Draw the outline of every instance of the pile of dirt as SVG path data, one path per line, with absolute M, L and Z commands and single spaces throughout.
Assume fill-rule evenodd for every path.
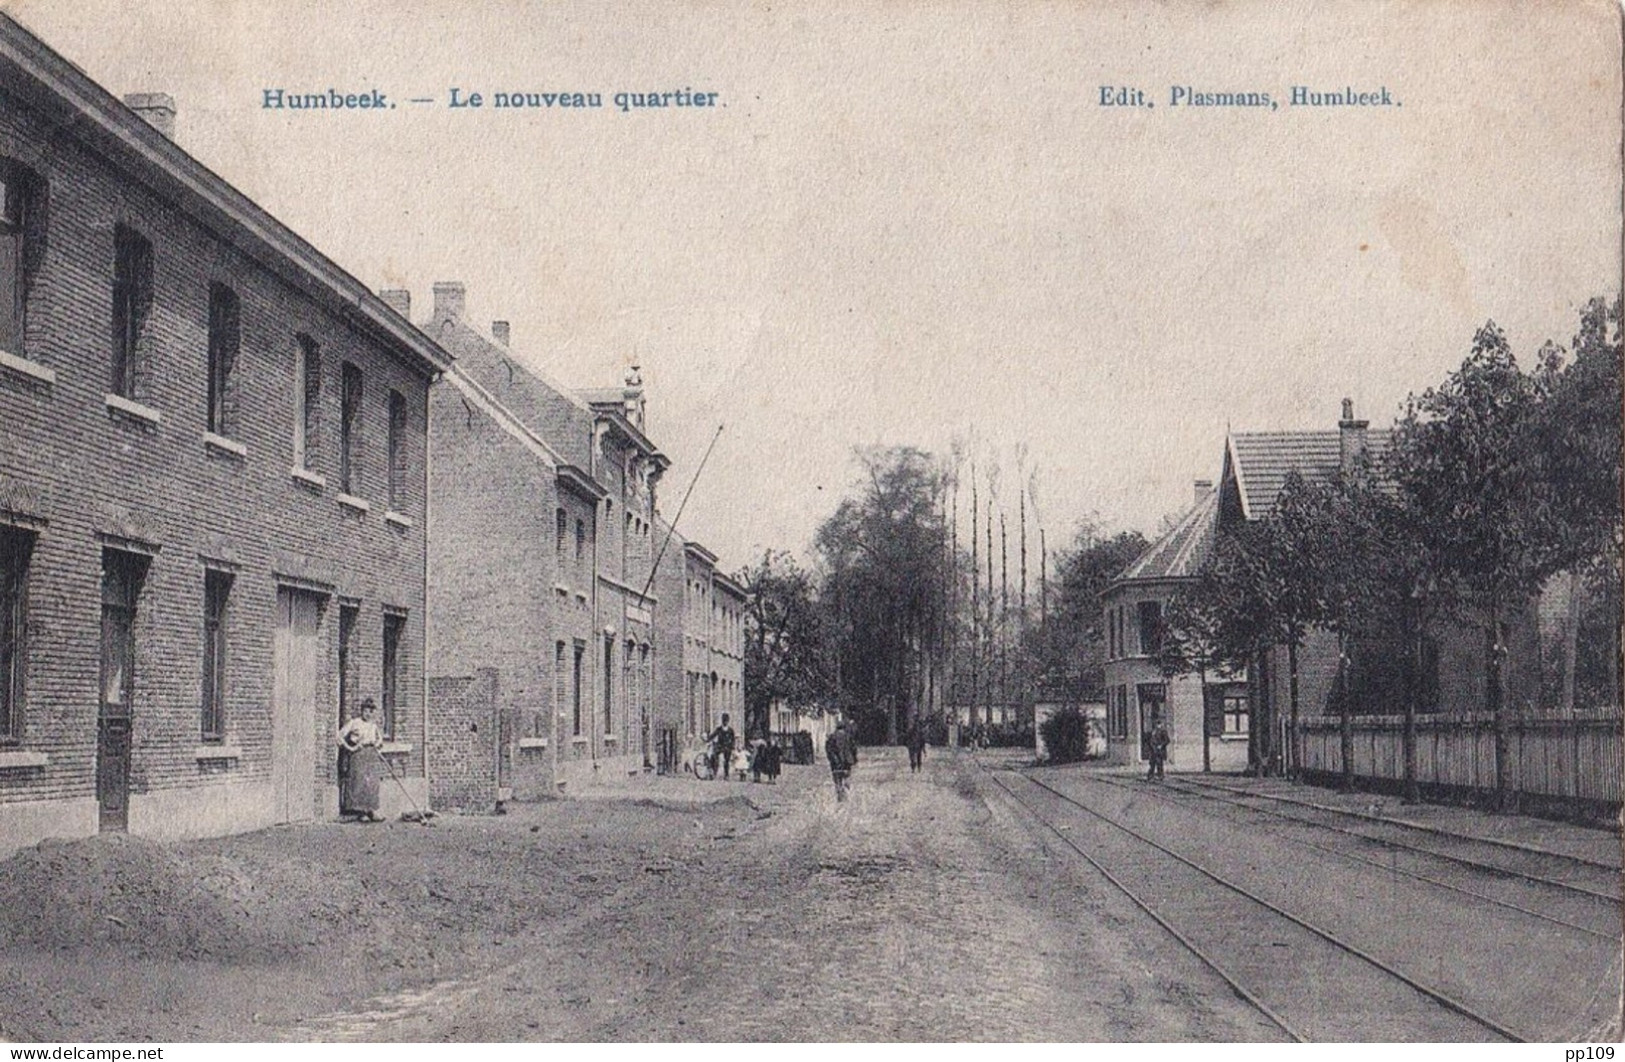
M 191 851 L 124 835 L 107 835 L 66 842 L 51 840 L 18 852 L 0 865 L 0 908 L 9 915 L 0 925 L 0 944 L 55 950 L 113 943 L 143 956 L 248 961 L 273 960 L 322 943 L 313 929 L 321 919 L 359 910 L 366 902 L 356 882 L 333 876 L 312 879 L 311 867 L 276 866 L 242 855 Z

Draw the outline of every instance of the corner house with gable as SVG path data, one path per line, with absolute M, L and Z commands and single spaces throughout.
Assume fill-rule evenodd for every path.
M 1224 672 L 1165 674 L 1156 662 L 1169 599 L 1196 578 L 1214 543 L 1218 497 L 1211 480 L 1195 480 L 1194 503 L 1167 532 L 1124 569 L 1102 595 L 1107 646 L 1105 671 L 1107 761 L 1122 764 L 1143 764 L 1149 757 L 1146 739 L 1157 722 L 1166 723 L 1169 732 L 1168 767 L 1177 770 L 1239 770 L 1247 764 L 1248 704 L 1246 676 Z
M 417 801 L 425 800 L 423 661 L 424 656 L 427 390 L 450 356 L 323 255 L 173 142 L 174 101 L 158 93 L 119 101 L 11 19 L 0 15 L 0 706 L 0 849 L 108 830 L 158 836 L 210 835 L 337 814 L 336 730 L 364 696 L 378 702 L 388 764 Z M 403 790 L 387 786 L 384 812 L 392 812 Z

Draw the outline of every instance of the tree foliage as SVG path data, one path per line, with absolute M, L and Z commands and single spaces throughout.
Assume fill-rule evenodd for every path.
M 1100 596 L 1149 545 L 1144 536 L 1133 530 L 1102 538 L 1093 527 L 1085 527 L 1078 535 L 1073 546 L 1058 557 L 1056 587 L 1043 624 L 1032 627 L 1029 653 L 1039 676 L 1039 685 L 1052 692 L 1060 691 L 1073 703 L 1101 697 L 1104 686 L 1105 632 Z
M 855 492 L 847 496 L 817 532 L 815 544 L 825 572 L 821 591 L 832 628 L 841 708 L 855 719 L 865 740 L 894 742 L 920 710 L 927 670 L 946 638 L 947 527 L 941 507 L 948 476 L 931 454 L 912 447 L 861 448 L 855 453 L 860 472 Z
M 765 735 L 771 728 L 771 709 L 776 701 L 797 710 L 819 710 L 828 703 L 832 689 L 829 632 L 812 575 L 797 564 L 793 557 L 782 551 L 766 551 L 757 563 L 741 570 L 736 577 L 747 592 L 744 656 L 744 672 L 747 736 Z

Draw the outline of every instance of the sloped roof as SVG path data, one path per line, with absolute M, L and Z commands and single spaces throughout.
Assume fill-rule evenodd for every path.
M 180 208 L 192 218 L 334 313 L 339 319 L 385 345 L 398 359 L 428 377 L 445 372 L 453 355 L 399 315 L 366 286 L 299 235 L 129 109 L 85 73 L 5 13 L 0 13 L 0 77 L 8 92 L 40 109 L 118 168 Z
M 1174 526 L 1124 569 L 1113 584 L 1134 580 L 1182 579 L 1195 576 L 1211 548 L 1214 539 L 1218 506 L 1218 492 L 1211 490 L 1175 522 Z
M 450 318 L 422 326 L 455 353 L 458 372 L 479 385 L 528 429 L 546 441 L 563 461 L 586 469 L 591 464 L 592 410 L 586 403 L 459 319 Z
M 1227 438 L 1226 479 L 1233 476 L 1246 520 L 1263 518 L 1272 511 L 1289 473 L 1295 471 L 1310 481 L 1329 479 L 1341 469 L 1341 432 L 1334 430 L 1232 433 Z M 1390 433 L 1386 430 L 1367 430 L 1366 449 L 1375 458 L 1387 449 Z

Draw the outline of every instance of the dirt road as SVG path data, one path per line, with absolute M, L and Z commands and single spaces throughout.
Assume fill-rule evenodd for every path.
M 443 819 L 438 827 L 319 825 L 175 846 L 104 838 L 28 851 L 0 866 L 0 908 L 22 915 L 0 928 L 0 1026 L 11 1039 L 513 1040 L 932 1039 L 1272 1039 L 1277 1034 L 1175 944 L 1150 931 L 1137 911 L 1047 844 L 966 759 L 928 755 L 925 772 L 910 776 L 902 751 L 865 750 L 850 802 L 836 805 L 825 771 L 793 767 L 778 786 L 670 780 L 658 801 L 584 800 L 525 806 L 504 817 Z M 57 903 L 19 906 L 30 892 L 56 896 Z

